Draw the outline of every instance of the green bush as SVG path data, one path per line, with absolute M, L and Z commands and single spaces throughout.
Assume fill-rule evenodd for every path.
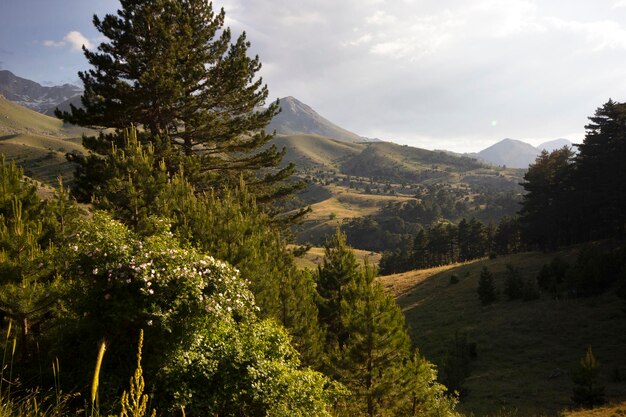
M 92 366 L 94 346 L 102 339 L 109 341 L 101 372 L 101 402 L 111 405 L 133 369 L 135 336 L 145 328 L 144 368 L 146 377 L 156 387 L 154 397 L 159 410 L 188 409 L 195 415 L 254 416 L 325 415 L 332 393 L 327 378 L 317 372 L 300 369 L 299 358 L 284 330 L 271 321 L 258 321 L 253 295 L 237 271 L 225 263 L 192 249 L 181 247 L 169 231 L 169 222 L 152 217 L 153 235 L 141 238 L 105 213 L 97 212 L 92 219 L 83 221 L 80 233 L 59 249 L 58 270 L 72 284 L 67 296 L 67 312 L 60 322 L 59 344 L 55 352 L 63 363 L 72 363 L 75 368 L 64 373 L 66 381 L 79 385 Z

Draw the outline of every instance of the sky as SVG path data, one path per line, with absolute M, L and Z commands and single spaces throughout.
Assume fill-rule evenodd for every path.
M 430 149 L 446 149 L 461 152 L 478 151 L 504 138 L 520 139 L 536 145 L 547 140 L 565 137 L 575 142 L 583 140 L 587 118 L 607 100 L 626 101 L 626 0 L 237 0 L 216 0 L 213 4 L 226 10 L 227 24 L 236 35 L 245 31 L 252 45 L 250 53 L 259 55 L 263 66 L 260 74 L 268 85 L 271 99 L 292 95 L 333 122 L 360 135 Z M 92 16 L 115 12 L 120 4 L 114 0 L 0 0 L 0 68 L 45 85 L 79 82 L 76 72 L 89 68 L 79 47 L 93 48 L 105 39 L 92 27 Z

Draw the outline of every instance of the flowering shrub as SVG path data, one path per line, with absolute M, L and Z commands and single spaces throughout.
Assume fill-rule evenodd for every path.
M 153 235 L 141 238 L 105 213 L 97 212 L 92 218 L 83 222 L 80 232 L 69 240 L 59 252 L 59 270 L 71 283 L 67 305 L 68 313 L 62 327 L 60 352 L 65 359 L 84 364 L 87 369 L 93 362 L 93 347 L 103 338 L 108 341 L 109 349 L 103 364 L 103 399 L 108 394 L 115 397 L 117 387 L 122 386 L 134 364 L 134 343 L 140 329 L 145 329 L 145 366 L 147 383 L 156 383 L 156 401 L 164 408 L 185 406 L 198 415 L 235 415 L 244 410 L 246 415 L 279 415 L 325 415 L 327 396 L 325 388 L 326 378 L 313 371 L 300 370 L 297 352 L 291 347 L 288 335 L 277 324 L 257 320 L 254 298 L 236 269 L 223 262 L 190 248 L 181 247 L 169 231 L 169 224 L 163 219 L 151 218 Z M 286 414 L 279 414 L 277 410 L 292 410 Z

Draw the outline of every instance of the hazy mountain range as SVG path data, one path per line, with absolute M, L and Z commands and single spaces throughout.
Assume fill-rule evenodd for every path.
M 506 138 L 487 148 L 480 151 L 481 152 L 465 155 L 479 159 L 492 164 L 514 168 L 526 168 L 535 161 L 536 157 L 544 150 L 551 151 L 567 146 L 572 147 L 573 143 L 567 139 L 562 138 L 542 143 L 536 147 L 523 141 Z
M 9 100 L 36 111 L 43 113 L 53 111 L 55 107 L 66 101 L 78 96 L 83 92 L 82 88 L 71 84 L 65 84 L 61 86 L 57 86 L 47 87 L 33 81 L 19 77 L 7 70 L 0 70 L 0 94 Z
M 380 140 L 367 138 L 345 129 L 333 123 L 320 115 L 313 108 L 290 96 L 278 100 L 282 110 L 272 121 L 267 128 L 268 133 L 274 131 L 279 135 L 312 135 L 351 143 L 368 142 L 376 142 Z M 53 115 L 54 109 L 69 110 L 70 103 L 79 106 L 82 89 L 74 85 L 66 84 L 59 86 L 47 87 L 30 80 L 19 77 L 6 70 L 0 70 L 0 94 L 9 100 L 36 111 L 49 115 Z M 536 147 L 522 141 L 507 138 L 477 153 L 463 154 L 463 156 L 477 159 L 491 164 L 513 168 L 525 168 L 532 163 L 543 149 L 550 151 L 566 146 L 572 146 L 572 142 L 566 139 L 558 139 L 544 143 Z

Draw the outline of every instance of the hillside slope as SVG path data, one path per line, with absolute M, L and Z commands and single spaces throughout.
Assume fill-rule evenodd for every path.
M 502 293 L 506 263 L 520 268 L 524 277 L 535 277 L 542 265 L 557 255 L 571 263 L 575 260 L 576 248 L 556 254 L 525 253 L 451 266 L 381 277 L 386 287 L 396 293 L 398 303 L 402 307 L 414 342 L 429 360 L 441 365 L 451 347 L 455 332 L 467 333 L 469 341 L 477 344 L 477 359 L 471 362 L 471 373 L 465 383 L 469 393 L 461 403 L 461 410 L 479 415 L 498 413 L 504 408 L 523 416 L 538 415 L 552 415 L 569 407 L 572 385 L 568 371 L 576 367 L 588 346 L 592 347 L 601 364 L 601 383 L 605 385 L 608 401 L 626 401 L 626 382 L 617 382 L 611 375 L 615 372 L 626 372 L 626 324 L 623 301 L 611 291 L 593 298 L 554 300 L 544 295 L 538 300 L 528 302 L 518 301 L 506 301 Z M 497 288 L 501 291 L 500 300 L 492 305 L 484 307 L 480 304 L 476 291 L 482 266 L 486 266 L 493 272 Z M 450 285 L 451 274 L 458 275 L 459 284 Z
M 50 185 L 56 185 L 58 175 L 62 175 L 66 182 L 71 181 L 74 168 L 65 158 L 65 154 L 69 152 L 84 152 L 80 138 L 83 133 L 94 134 L 91 131 L 74 126 L 64 124 L 61 120 L 41 114 L 12 102 L 0 95 L 0 151 L 8 161 L 14 161 L 23 167 L 26 175 Z

